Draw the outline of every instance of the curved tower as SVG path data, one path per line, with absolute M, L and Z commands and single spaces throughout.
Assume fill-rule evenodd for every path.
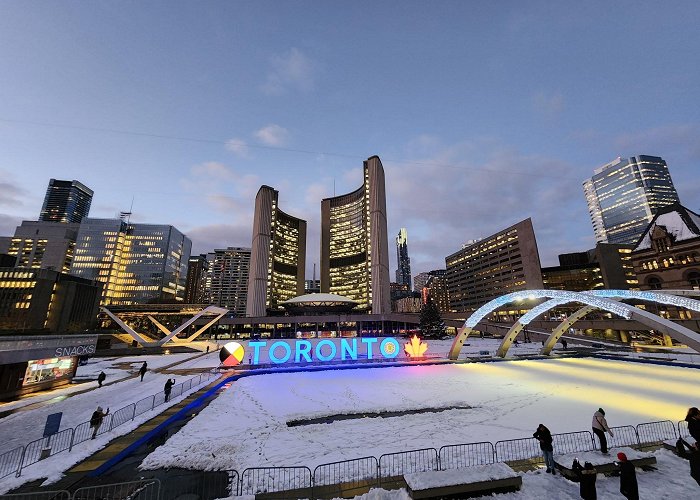
M 374 314 L 391 312 L 385 185 L 383 166 L 378 156 L 373 156 L 364 162 L 364 181 L 361 187 L 351 193 L 321 200 L 321 292 L 342 295 L 359 303 L 358 308 Z
M 246 316 L 251 317 L 265 316 L 270 311 L 281 310 L 280 303 L 304 294 L 306 235 L 306 221 L 287 214 L 278 208 L 278 191 L 268 186 L 263 185 L 256 195 L 247 301 Z

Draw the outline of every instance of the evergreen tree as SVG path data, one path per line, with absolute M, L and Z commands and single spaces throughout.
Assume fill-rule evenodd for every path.
M 446 334 L 446 329 L 444 323 L 440 317 L 440 313 L 436 305 L 430 297 L 429 297 L 426 303 L 422 306 L 420 314 L 420 329 L 424 338 L 443 338 Z

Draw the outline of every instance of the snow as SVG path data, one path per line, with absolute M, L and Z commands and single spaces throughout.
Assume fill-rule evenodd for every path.
M 503 463 L 494 463 L 496 464 L 474 466 L 462 469 L 457 469 L 441 471 L 431 471 L 407 474 L 404 474 L 404 479 L 412 491 L 443 487 L 454 485 L 467 484 L 479 482 L 517 477 L 519 475 L 507 465 Z
M 621 452 L 625 454 L 630 461 L 634 460 L 650 458 L 655 456 L 655 453 L 644 452 L 627 447 L 621 447 L 613 449 L 607 456 L 598 451 L 589 451 L 573 453 L 574 454 L 558 455 L 554 456 L 555 462 L 560 465 L 570 469 L 575 458 L 583 465 L 588 462 L 595 466 L 606 465 L 618 460 L 617 453 Z
M 659 215 L 656 220 L 654 226 L 663 226 L 669 234 L 675 238 L 674 242 L 678 242 L 689 239 L 697 238 L 700 234 L 695 233 L 683 220 L 678 211 L 671 212 Z M 647 231 L 644 236 L 635 249 L 634 251 L 651 248 L 651 237 L 654 227 L 650 227 Z M 691 213 L 687 213 L 699 228 L 700 226 L 700 219 Z

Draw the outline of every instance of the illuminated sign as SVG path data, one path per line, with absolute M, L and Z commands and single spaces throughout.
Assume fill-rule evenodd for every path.
M 261 363 L 261 353 L 266 352 L 268 358 L 273 364 L 313 362 L 329 362 L 335 360 L 356 360 L 360 357 L 370 360 L 379 358 L 390 359 L 396 358 L 400 352 L 400 344 L 396 339 L 388 337 L 383 339 L 373 338 L 353 338 L 349 339 L 343 338 L 336 342 L 330 339 L 322 339 L 314 345 L 309 340 L 281 341 L 250 341 L 248 345 L 252 351 L 249 355 L 249 364 L 256 365 Z
M 91 345 L 84 345 L 65 347 L 59 347 L 55 349 L 55 356 L 59 357 L 80 356 L 94 354 L 95 352 L 95 344 Z
M 237 342 L 229 342 L 224 345 L 220 351 L 220 359 L 221 363 L 225 366 L 235 366 L 241 363 L 243 359 L 244 355 L 244 349 L 242 345 Z
M 418 358 L 423 357 L 428 348 L 427 343 L 423 342 L 415 335 L 410 339 L 410 342 L 405 344 L 404 349 L 408 357 L 413 358 Z

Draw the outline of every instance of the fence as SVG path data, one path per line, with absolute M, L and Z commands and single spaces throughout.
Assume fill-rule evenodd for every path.
M 680 421 L 679 421 L 677 425 L 679 437 L 683 437 L 690 436 L 688 424 L 688 422 L 684 420 Z
M 379 463 L 374 456 L 318 465 L 313 472 L 314 497 L 322 496 L 326 498 L 337 498 L 341 496 L 346 496 L 354 490 L 361 494 L 361 489 L 370 486 L 379 486 Z
M 676 432 L 676 428 L 672 422 L 667 420 L 654 422 L 644 423 L 636 425 L 636 431 L 639 441 L 640 447 L 651 447 L 661 444 L 667 440 L 675 440 L 679 437 Z
M 54 491 L 32 492 L 24 493 L 0 495 L 0 500 L 71 500 L 71 496 L 69 492 L 64 490 L 58 490 Z
M 608 448 L 627 446 L 637 446 L 640 444 L 636 429 L 632 426 L 619 426 L 615 427 L 611 427 L 612 434 L 606 435 Z
M 406 473 L 423 472 L 433 470 L 440 470 L 438 451 L 434 448 L 421 449 L 380 455 L 379 461 L 379 469 L 380 483 L 385 484 L 382 480 L 401 476 Z
M 254 495 L 279 492 L 297 492 L 305 496 L 311 496 L 312 486 L 312 475 L 311 471 L 308 467 L 298 466 L 293 467 L 261 467 L 245 469 L 241 475 L 239 486 L 239 495 Z M 304 495 L 307 489 L 308 493 Z
M 496 458 L 495 450 L 493 444 L 489 442 L 481 442 L 477 443 L 471 443 L 442 446 L 438 452 L 440 467 L 442 470 L 462 468 L 471 466 L 491 464 L 495 462 Z
M 96 486 L 80 488 L 75 491 L 72 496 L 72 500 L 101 500 L 105 499 L 116 500 L 159 500 L 160 496 L 160 481 L 156 479 L 150 479 L 146 480 Z
M 78 444 L 110 431 L 121 425 L 134 420 L 138 416 L 157 407 L 165 402 L 164 392 L 160 392 L 119 409 L 113 413 L 105 416 L 100 426 L 96 429 L 88 422 L 81 423 L 74 428 L 63 429 L 49 437 L 43 437 L 31 442 L 26 445 L 7 452 L 0 455 L 0 479 L 14 473 L 19 477 L 23 468 L 49 457 L 65 451 L 71 451 L 74 446 Z M 201 383 L 217 375 L 209 373 L 204 373 L 172 387 L 170 398 L 175 398 Z

